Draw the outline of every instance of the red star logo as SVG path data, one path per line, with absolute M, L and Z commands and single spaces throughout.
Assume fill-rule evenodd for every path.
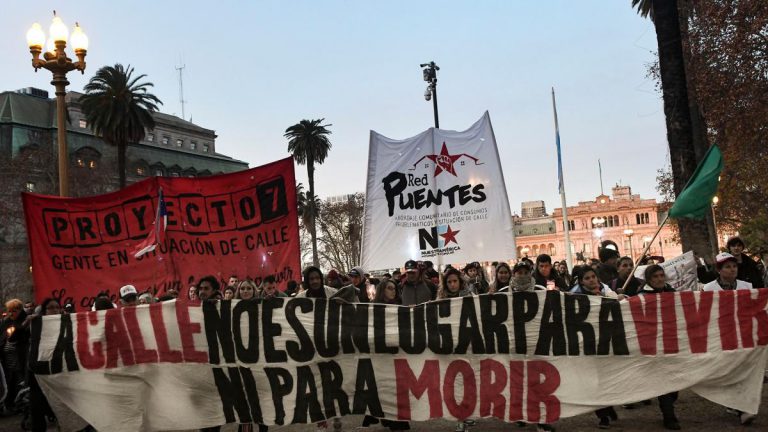
M 434 175 L 435 177 L 441 173 L 441 172 L 445 171 L 455 176 L 457 176 L 454 166 L 455 161 L 465 155 L 463 154 L 453 155 L 449 154 L 445 141 L 442 146 L 440 154 L 436 155 L 427 155 L 426 157 L 431 160 L 436 164 Z
M 451 242 L 452 242 L 458 245 L 458 243 L 456 239 L 456 235 L 461 231 L 459 230 L 453 231 L 450 226 L 449 224 L 446 233 L 440 235 L 444 240 L 444 245 L 446 246 Z

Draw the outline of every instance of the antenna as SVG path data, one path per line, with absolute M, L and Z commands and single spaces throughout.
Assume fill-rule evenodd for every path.
M 185 65 L 182 64 L 182 66 L 174 68 L 179 72 L 179 99 L 181 106 L 182 115 L 182 119 L 186 120 L 185 115 L 185 104 L 186 102 L 184 98 L 183 83 L 183 69 L 185 69 Z
M 599 158 L 598 160 L 599 169 L 600 183 L 601 191 L 601 195 L 604 195 L 603 182 L 602 171 L 601 162 Z

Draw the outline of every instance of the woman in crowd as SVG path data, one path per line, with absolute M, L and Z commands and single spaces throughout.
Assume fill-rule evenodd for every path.
M 17 394 L 24 382 L 30 334 L 28 326 L 25 322 L 27 315 L 23 308 L 23 303 L 16 298 L 5 302 L 5 308 L 8 314 L 0 325 L 0 340 L 1 358 L 7 386 L 7 393 L 5 403 L 6 410 L 11 410 Z
M 467 280 L 467 284 L 469 289 L 478 294 L 483 294 L 488 292 L 489 284 L 485 278 L 485 273 L 479 263 L 480 262 L 474 262 L 467 265 L 464 269 L 464 273 Z
M 373 301 L 375 303 L 391 304 L 395 304 L 399 305 L 402 303 L 396 283 L 390 279 L 385 279 L 380 283 L 379 283 L 376 289 L 376 294 Z
M 234 298 L 239 299 L 246 300 L 250 300 L 255 298 L 257 290 L 255 283 L 251 280 L 246 279 L 240 282 L 237 290 L 235 294 Z
M 441 284 L 437 294 L 437 299 L 454 298 L 468 296 L 472 295 L 472 292 L 468 288 L 464 278 L 459 271 L 453 268 L 449 268 L 443 275 L 442 284 Z
M 223 294 L 223 300 L 231 300 L 234 298 L 235 292 L 235 288 L 232 286 L 228 286 L 224 289 Z
M 28 370 L 27 378 L 29 389 L 29 394 L 31 429 L 34 432 L 45 432 L 47 429 L 47 420 L 54 421 L 55 416 L 33 373 Z M 40 314 L 45 316 L 52 315 L 62 315 L 62 309 L 58 301 L 52 298 L 47 298 L 40 304 Z M 31 319 L 36 316 L 30 316 Z
M 199 299 L 198 296 L 198 291 L 196 285 L 193 284 L 189 286 L 187 296 L 188 300 L 192 301 L 196 301 Z
M 495 268 L 495 276 L 493 281 L 489 286 L 489 293 L 494 293 L 499 291 L 503 288 L 509 285 L 511 278 L 512 274 L 510 266 L 506 263 L 502 262 L 497 264 Z
M 569 271 L 568 265 L 566 261 L 563 261 L 558 263 L 557 267 L 557 271 L 560 276 L 565 282 L 568 287 L 572 286 L 573 282 L 572 278 Z

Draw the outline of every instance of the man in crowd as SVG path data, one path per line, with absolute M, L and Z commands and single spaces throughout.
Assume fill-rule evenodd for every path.
M 239 283 L 239 279 L 237 275 L 231 275 L 229 278 L 227 285 L 229 287 L 233 287 L 233 289 L 236 289 Z
M 618 277 L 614 279 L 608 284 L 611 288 L 611 289 L 620 293 L 619 290 L 627 283 L 626 288 L 624 289 L 623 294 L 629 296 L 633 296 L 637 294 L 640 287 L 640 283 L 638 279 L 633 276 L 634 264 L 631 258 L 626 256 L 619 259 L 617 271 L 618 273 Z M 630 279 L 628 283 L 626 282 L 628 277 Z
M 263 279 L 262 284 L 261 290 L 258 296 L 263 299 L 269 299 L 277 297 L 286 297 L 286 294 L 278 290 L 276 280 L 273 275 L 268 275 Z
M 553 269 L 551 256 L 547 254 L 541 254 L 537 256 L 535 265 L 536 265 L 533 275 L 536 284 L 545 287 L 550 290 L 558 289 L 561 291 L 568 291 L 569 288 L 563 279 Z
M 369 302 L 367 291 L 367 278 L 364 276 L 365 274 L 362 268 L 358 266 L 351 269 L 347 274 L 350 279 L 350 285 L 355 288 L 356 294 L 358 301 L 364 303 Z
M 764 287 L 761 270 L 759 270 L 756 262 L 748 256 L 743 253 L 746 247 L 744 241 L 739 237 L 732 237 L 727 242 L 726 247 L 731 255 L 735 258 L 738 265 L 738 279 L 751 284 L 753 288 L 760 288 Z
M 138 294 L 136 288 L 132 285 L 128 284 L 120 288 L 120 293 L 121 303 L 122 307 L 132 307 L 137 305 L 138 301 Z
M 433 299 L 432 291 L 423 278 L 417 262 L 409 259 L 405 264 L 406 277 L 402 285 L 402 305 L 407 306 L 411 306 L 423 303 Z
M 198 296 L 201 301 L 210 300 L 214 300 L 220 297 L 220 284 L 216 277 L 210 275 L 204 277 L 200 279 L 197 285 L 198 291 Z
M 608 245 L 601 248 L 599 252 L 600 263 L 597 268 L 597 272 L 600 282 L 606 284 L 610 284 L 611 281 L 618 278 L 617 263 L 620 255 L 617 250 L 611 247 L 613 245 Z
M 739 265 L 736 257 L 728 253 L 721 253 L 717 255 L 715 264 L 718 275 L 717 279 L 704 285 L 703 291 L 739 290 L 748 289 L 753 288 L 751 283 L 738 279 Z

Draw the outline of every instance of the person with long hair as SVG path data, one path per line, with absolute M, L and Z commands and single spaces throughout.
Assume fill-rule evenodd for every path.
M 373 303 L 392 304 L 400 305 L 402 302 L 397 285 L 392 279 L 385 279 L 377 285 L 376 292 Z
M 235 294 L 235 298 L 245 300 L 251 300 L 255 298 L 257 294 L 257 288 L 255 283 L 251 279 L 247 279 L 239 282 L 238 287 Z
M 437 295 L 437 299 L 455 298 L 469 296 L 473 293 L 468 289 L 467 284 L 461 273 L 454 268 L 449 268 L 444 274 Z
M 29 401 L 31 428 L 32 432 L 43 432 L 47 430 L 47 422 L 55 420 L 55 415 L 50 406 L 36 379 L 35 374 L 28 370 L 27 373 L 27 381 L 29 388 Z M 53 316 L 62 314 L 62 310 L 61 306 L 56 299 L 51 298 L 47 298 L 40 304 L 40 315 L 45 316 Z M 31 315 L 29 319 L 34 319 L 36 315 Z
M 557 272 L 559 276 L 563 279 L 568 287 L 571 287 L 573 283 L 573 280 L 569 270 L 568 263 L 564 260 L 559 262 L 557 266 Z
M 510 280 L 511 282 L 512 272 L 510 266 L 504 262 L 500 262 L 495 268 L 495 276 L 489 287 L 489 293 L 494 293 L 499 291 L 503 288 L 509 286 Z
M 464 267 L 464 273 L 467 280 L 468 288 L 478 294 L 483 294 L 488 292 L 489 284 L 485 278 L 485 274 L 479 262 L 473 262 Z

